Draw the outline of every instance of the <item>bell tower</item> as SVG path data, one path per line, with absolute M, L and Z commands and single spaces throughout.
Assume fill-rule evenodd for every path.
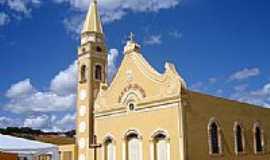
M 81 33 L 81 44 L 78 50 L 78 75 L 77 98 L 77 113 L 76 136 L 76 143 L 78 147 L 78 160 L 86 160 L 90 159 L 89 154 L 89 149 L 94 142 L 94 102 L 99 91 L 100 85 L 102 83 L 107 83 L 107 50 L 105 45 L 104 38 L 103 30 L 101 20 L 98 11 L 97 2 L 96 0 L 92 0 Z

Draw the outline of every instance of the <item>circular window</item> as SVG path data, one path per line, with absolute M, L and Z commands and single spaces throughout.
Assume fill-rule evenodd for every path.
M 86 112 L 86 106 L 85 105 L 81 105 L 79 110 L 79 114 L 80 116 L 84 116 Z
M 81 133 L 85 132 L 86 128 L 86 123 L 85 122 L 81 122 L 79 125 L 79 132 L 81 132 Z
M 85 148 L 86 142 L 84 138 L 80 138 L 79 143 L 79 148 L 81 149 Z
M 86 90 L 82 90 L 81 92 L 80 90 L 79 96 L 80 100 L 85 100 L 87 96 L 87 94 Z
M 135 109 L 135 105 L 132 103 L 131 102 L 128 106 L 130 111 L 134 111 Z

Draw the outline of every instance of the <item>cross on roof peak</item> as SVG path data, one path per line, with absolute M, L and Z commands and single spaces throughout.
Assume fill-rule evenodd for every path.
M 133 32 L 130 32 L 129 39 L 132 43 L 133 42 L 135 41 L 135 36 Z

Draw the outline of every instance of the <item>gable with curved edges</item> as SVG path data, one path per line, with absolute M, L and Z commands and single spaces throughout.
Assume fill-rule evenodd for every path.
M 102 85 L 95 103 L 95 112 L 97 113 L 113 111 L 121 110 L 125 110 L 127 104 L 131 101 L 137 104 L 137 106 L 143 106 L 143 104 L 149 104 L 176 98 L 180 96 L 181 88 L 186 86 L 184 80 L 180 77 L 175 68 L 173 64 L 166 63 L 165 68 L 165 72 L 162 74 L 159 73 L 154 69 L 151 66 L 144 58 L 140 53 L 134 52 L 125 55 L 119 68 L 117 73 L 114 78 L 110 86 Z

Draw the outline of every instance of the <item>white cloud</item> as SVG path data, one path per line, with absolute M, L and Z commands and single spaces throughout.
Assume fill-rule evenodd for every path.
M 119 54 L 119 51 L 116 49 L 110 49 L 108 57 L 108 76 L 109 80 L 113 80 L 112 79 L 117 70 L 116 65 L 116 60 Z
M 50 87 L 48 91 L 40 91 L 31 84 L 30 79 L 23 80 L 18 82 L 14 84 L 7 90 L 6 95 L 8 99 L 8 103 L 4 107 L 5 109 L 14 113 L 39 113 L 67 111 L 74 110 L 75 108 L 76 97 L 77 73 L 77 61 L 74 61 L 69 67 L 61 71 L 52 79 L 50 83 Z M 117 49 L 111 49 L 108 58 L 108 75 L 110 79 L 117 70 L 116 65 L 116 60 L 119 54 Z
M 24 14 L 25 15 L 29 15 L 31 12 L 32 7 L 39 5 L 41 3 L 40 0 L 2 0 L 2 2 L 1 3 L 6 5 L 11 11 L 15 11 L 15 12 Z
M 27 1 L 19 0 L 7 0 L 7 4 L 10 9 L 15 11 L 17 12 L 21 12 L 27 15 L 30 13 L 30 9 L 28 9 L 26 5 L 27 5 L 26 2 Z
M 98 2 L 101 16 L 104 23 L 107 23 L 119 20 L 124 16 L 130 12 L 157 12 L 161 9 L 168 9 L 174 7 L 179 4 L 181 0 L 99 0 Z M 64 24 L 67 30 L 70 32 L 80 33 L 80 29 L 82 25 L 82 23 L 86 14 L 85 12 L 87 11 L 90 3 L 90 0 L 54 0 L 54 2 L 59 3 L 66 3 L 70 5 L 71 9 L 71 10 L 76 12 L 76 15 L 68 18 L 64 20 Z
M 240 71 L 237 71 L 237 72 L 231 75 L 229 79 L 232 80 L 242 80 L 247 79 L 251 77 L 258 76 L 260 74 L 260 70 L 257 68 L 252 68 L 248 69 L 250 68 L 246 68 Z
M 2 26 L 8 24 L 10 20 L 9 16 L 5 13 L 4 12 L 0 12 L 0 26 Z
M 77 79 L 77 61 L 74 62 L 74 63 L 70 65 L 67 69 L 64 70 L 59 72 L 52 80 L 50 86 L 50 90 L 55 93 L 59 95 L 67 95 L 74 94 L 76 93 Z
M 52 80 L 50 86 L 50 90 L 58 95 L 65 95 L 76 94 L 77 84 L 77 61 L 73 62 L 68 68 L 64 70 L 59 72 Z M 116 66 L 116 62 L 118 55 L 119 57 L 119 51 L 116 49 L 114 48 L 109 50 L 108 59 L 108 76 L 110 80 L 115 73 L 117 69 Z
M 128 11 L 141 12 L 147 12 L 152 11 L 156 12 L 160 10 L 161 9 L 166 9 L 174 7 L 179 4 L 180 0 L 165 0 L 167 1 L 161 0 L 98 0 L 101 12 L 102 17 L 108 20 L 109 21 L 117 20 L 122 18 L 122 16 L 126 15 Z M 73 8 L 78 9 L 84 11 L 88 10 L 89 4 L 90 4 L 90 0 L 53 0 L 57 3 L 69 3 L 69 5 Z
M 33 86 L 31 85 L 30 80 L 30 79 L 26 79 L 24 80 L 12 85 L 11 86 L 6 93 L 6 96 L 9 98 L 19 97 L 26 96 L 34 92 L 35 90 Z
M 74 114 L 76 102 L 77 68 L 77 61 L 75 61 L 64 70 L 58 72 L 51 81 L 49 89 L 44 91 L 38 89 L 34 87 L 31 83 L 30 79 L 26 79 L 18 82 L 10 86 L 10 88 L 6 91 L 7 103 L 3 106 L 3 110 L 18 114 L 26 117 L 24 121 L 16 120 L 16 126 L 27 126 L 45 130 L 50 131 L 56 131 L 73 129 L 75 125 L 75 114 Z M 108 56 L 108 75 L 110 79 L 116 71 L 116 60 L 119 55 L 118 49 L 110 49 Z M 6 124 L 5 127 L 13 124 L 11 120 L 7 118 L 0 118 L 0 127 Z M 54 114 L 54 117 L 49 115 Z M 60 116 L 64 114 L 63 118 Z M 29 116 L 30 115 L 35 115 L 33 116 Z
M 42 112 L 54 112 L 65 111 L 74 109 L 76 97 L 75 94 L 71 94 L 66 96 L 60 96 L 55 93 L 51 92 L 36 92 L 34 93 L 29 95 L 25 95 L 20 97 L 14 97 L 10 99 L 8 103 L 4 106 L 6 110 L 16 113 L 23 113 Z
M 71 114 L 69 114 L 71 113 L 67 114 L 63 117 L 61 117 L 63 118 L 58 120 L 52 125 L 56 125 L 54 127 L 54 131 L 55 129 L 57 130 L 66 131 L 74 129 L 75 127 L 76 114 L 75 113 Z
M 51 131 L 55 132 L 64 131 L 68 131 L 74 129 L 75 127 L 76 114 L 74 113 L 68 113 L 63 116 L 64 117 L 53 115 L 46 115 L 44 114 L 36 116 L 31 116 L 26 118 L 23 123 L 22 126 L 27 127 L 29 127 L 37 129 L 41 129 L 45 131 Z
M 247 83 L 243 83 L 239 84 L 239 82 L 234 85 L 229 84 L 230 85 L 226 87 L 227 84 L 229 83 L 225 83 L 227 78 L 209 78 L 207 82 L 202 82 L 200 81 L 191 85 L 191 89 L 196 91 L 205 92 L 212 94 L 212 95 L 221 96 L 234 100 L 242 102 L 270 108 L 270 82 L 267 83 L 260 88 L 251 90 L 252 84 Z M 233 74 L 232 75 L 230 79 L 233 80 L 239 80 L 246 79 L 250 77 L 256 76 L 260 74 L 260 70 L 257 68 L 253 68 L 249 69 L 244 69 L 240 71 Z
M 71 91 L 72 86 L 70 88 L 68 80 L 63 79 L 62 85 L 58 80 L 62 78 L 62 74 L 59 74 L 52 82 L 52 91 L 38 91 L 31 83 L 29 79 L 24 80 L 14 84 L 7 90 L 6 95 L 8 99 L 8 103 L 4 105 L 4 109 L 10 111 L 14 113 L 22 113 L 43 112 L 64 111 L 68 110 L 72 110 L 72 107 L 74 107 L 76 98 L 75 93 Z M 59 82 L 59 86 L 55 86 Z M 63 74 L 64 78 L 65 74 Z M 71 85 L 73 85 L 72 81 Z
M 37 129 L 47 128 L 49 125 L 50 120 L 49 116 L 45 115 L 40 115 L 42 116 L 33 116 L 25 119 L 23 126 L 25 127 L 29 127 Z
M 192 84 L 191 84 L 190 88 L 195 91 L 204 92 L 206 92 L 214 89 L 217 90 L 212 92 L 212 93 L 220 95 L 219 96 L 224 92 L 222 91 L 224 90 L 215 88 L 216 83 L 217 85 L 218 79 L 219 78 L 212 77 L 210 78 L 208 78 L 207 81 L 204 82 L 200 81 L 196 82 Z
M 6 13 L 0 13 L 0 26 L 6 24 L 13 18 L 17 19 L 21 19 L 23 17 L 30 17 L 32 9 L 40 5 L 41 3 L 41 1 L 39 0 L 0 0 L 0 6 L 1 4 L 6 11 Z
M 161 38 L 163 37 L 160 35 L 152 35 L 150 36 L 145 38 L 144 43 L 146 45 L 150 45 L 161 44 L 162 42 Z
M 203 84 L 204 86 L 203 82 L 197 82 L 193 84 L 192 84 L 190 88 L 193 90 L 198 91 L 202 90 Z
M 267 83 L 260 89 L 253 91 L 246 91 L 244 92 L 240 90 L 231 95 L 231 98 L 235 99 L 239 101 L 248 103 L 253 104 L 270 108 L 270 83 Z
M 65 28 L 67 32 L 73 36 L 73 38 L 78 39 L 79 39 L 79 34 L 80 36 L 81 29 L 83 25 L 84 16 L 81 14 L 77 14 L 75 15 L 74 15 L 70 17 L 64 19 L 63 22 Z
M 18 125 L 17 121 L 18 123 L 18 120 L 16 119 L 7 117 L 3 116 L 4 117 L 0 117 L 0 128 L 13 127 Z
M 223 89 L 218 89 L 216 92 L 217 95 L 221 96 L 223 93 L 224 92 Z
M 266 84 L 265 84 L 262 89 L 252 92 L 251 91 L 252 95 L 257 96 L 261 96 L 269 98 L 268 96 L 270 96 L 270 83 Z
M 210 84 L 213 84 L 217 82 L 217 79 L 212 77 L 213 78 L 209 78 L 208 81 Z
M 234 90 L 237 91 L 245 91 L 247 89 L 248 85 L 249 84 L 243 84 L 235 86 L 234 85 Z
M 173 30 L 175 31 L 169 32 L 169 35 L 177 39 L 181 39 L 183 36 L 183 34 L 177 30 Z

